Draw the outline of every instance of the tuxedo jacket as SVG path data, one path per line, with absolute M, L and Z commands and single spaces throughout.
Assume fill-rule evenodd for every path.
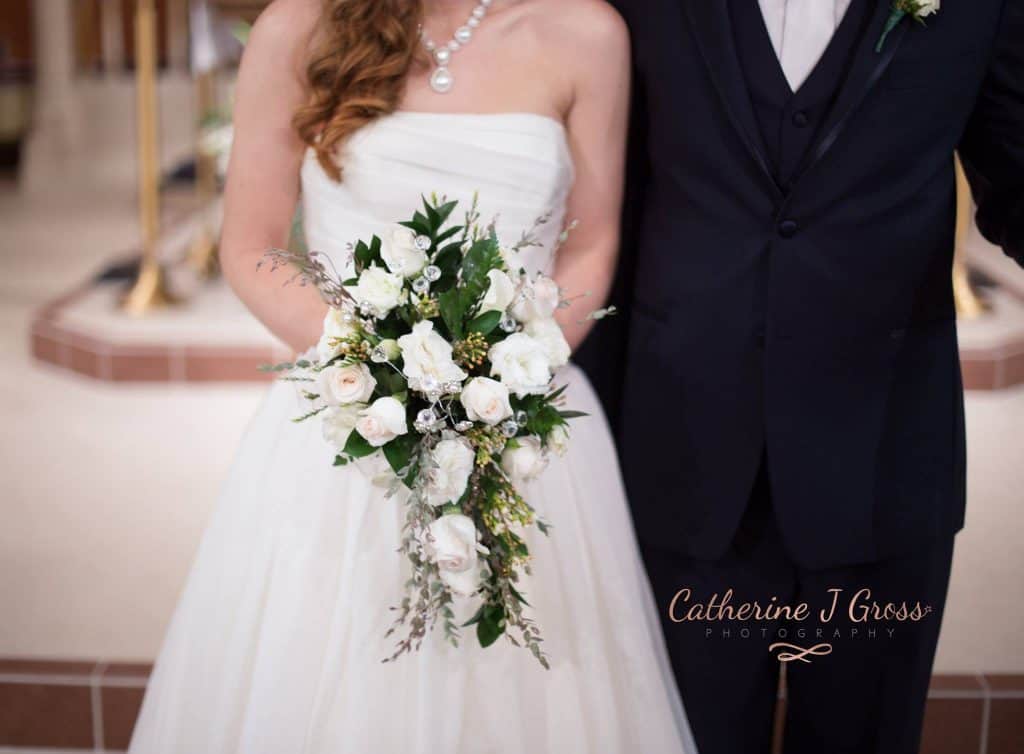
M 613 298 L 627 313 L 617 322 L 600 324 L 579 355 L 613 416 L 638 535 L 643 543 L 713 560 L 727 549 L 746 508 L 759 466 L 766 463 L 773 508 L 791 557 L 811 569 L 875 561 L 913 549 L 963 526 L 965 500 L 964 418 L 951 277 L 956 203 L 954 153 L 958 151 L 972 178 L 981 233 L 1024 264 L 1024 0 L 947 1 L 925 26 L 906 18 L 875 51 L 891 8 L 887 0 L 874 1 L 838 84 L 801 159 L 781 186 L 766 153 L 737 46 L 728 0 L 618 0 L 633 37 L 635 109 L 620 273 Z

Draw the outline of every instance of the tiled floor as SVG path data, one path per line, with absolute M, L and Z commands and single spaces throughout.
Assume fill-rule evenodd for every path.
M 43 754 L 38 747 L 78 754 L 84 751 L 120 751 L 127 747 L 150 668 L 143 664 L 10 660 L 0 660 L 0 752 Z M 1024 751 L 1024 675 L 941 675 L 934 677 L 929 696 L 921 754 L 1019 754 Z

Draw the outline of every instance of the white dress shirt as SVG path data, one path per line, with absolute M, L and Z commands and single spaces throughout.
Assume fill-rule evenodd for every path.
M 774 48 L 791 89 L 795 92 L 802 85 L 823 55 L 838 27 L 850 6 L 851 0 L 758 0 Z

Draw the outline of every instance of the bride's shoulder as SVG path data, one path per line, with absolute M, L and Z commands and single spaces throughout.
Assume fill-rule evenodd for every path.
M 617 66 L 629 53 L 629 33 L 625 22 L 617 10 L 605 0 L 522 0 L 522 7 L 526 11 L 534 36 L 542 41 L 542 46 L 553 59 L 560 60 L 564 67 L 572 70 L 580 65 L 587 66 L 596 60 L 613 60 Z
M 591 44 L 620 44 L 628 41 L 628 32 L 625 23 L 616 8 L 606 0 L 531 0 L 539 20 L 550 29 L 557 32 L 568 46 L 574 43 Z
M 260 14 L 252 28 L 246 48 L 265 54 L 295 53 L 306 49 L 315 31 L 322 9 L 321 0 L 272 0 Z

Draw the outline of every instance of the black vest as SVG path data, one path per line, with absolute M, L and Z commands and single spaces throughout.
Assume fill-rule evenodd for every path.
M 786 194 L 798 174 L 850 66 L 851 58 L 870 18 L 873 5 L 869 0 L 853 0 L 822 58 L 796 93 L 791 90 L 772 44 L 758 3 L 753 0 L 730 0 L 729 5 L 737 52 L 764 147 L 778 184 Z

